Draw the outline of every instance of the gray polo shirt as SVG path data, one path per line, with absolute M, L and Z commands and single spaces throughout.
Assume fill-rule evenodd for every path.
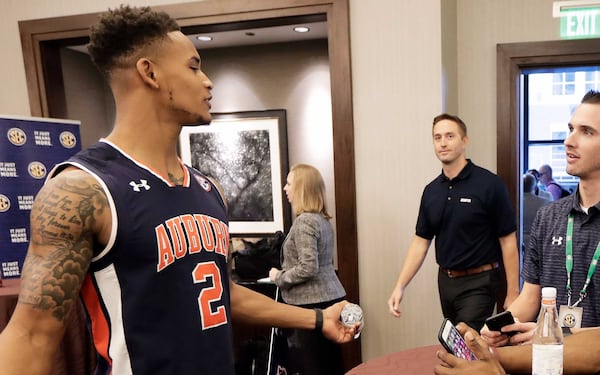
M 572 304 L 579 298 L 579 293 L 585 282 L 589 266 L 600 239 L 600 202 L 589 209 L 587 214 L 580 208 L 578 191 L 572 195 L 551 203 L 540 208 L 534 220 L 531 230 L 530 242 L 525 246 L 522 276 L 526 282 L 544 287 L 557 287 L 557 305 L 567 305 L 567 277 L 565 261 L 566 234 L 568 213 L 572 212 L 574 217 L 573 240 L 573 270 L 571 276 Z M 579 306 L 584 307 L 582 327 L 600 326 L 600 284 L 600 267 L 598 267 L 587 290 L 587 295 Z

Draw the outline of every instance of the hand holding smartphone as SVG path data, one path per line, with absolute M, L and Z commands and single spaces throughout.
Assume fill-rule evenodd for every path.
M 474 354 L 468 347 L 462 336 L 450 320 L 446 318 L 443 322 L 438 334 L 438 338 L 443 347 L 450 353 L 460 358 L 470 360 L 476 360 L 477 358 Z
M 511 312 L 507 310 L 500 313 L 492 316 L 486 319 L 485 323 L 490 331 L 497 331 L 501 332 L 501 329 L 503 327 L 507 325 L 514 324 L 515 322 Z M 515 331 L 511 332 L 502 332 L 504 334 L 511 336 L 517 333 L 519 333 Z

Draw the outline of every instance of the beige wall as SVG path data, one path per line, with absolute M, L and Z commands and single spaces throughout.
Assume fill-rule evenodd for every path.
M 403 316 L 399 319 L 391 318 L 387 310 L 386 301 L 397 277 L 400 263 L 413 235 L 422 187 L 439 173 L 440 167 L 433 154 L 430 139 L 431 117 L 443 110 L 456 111 L 467 122 L 471 141 L 467 153 L 479 165 L 496 171 L 496 44 L 501 43 L 558 39 L 558 21 L 552 18 L 552 0 L 378 0 L 371 2 L 350 0 L 352 64 L 355 132 L 360 287 L 361 303 L 366 312 L 366 327 L 362 344 L 364 360 L 402 349 L 436 342 L 436 334 L 441 320 L 436 281 L 436 268 L 432 246 L 424 265 L 407 290 L 403 304 Z M 447 16 L 447 12 L 457 11 L 455 25 Z M 442 24 L 444 33 L 456 29 L 455 38 L 442 34 Z M 458 98 L 445 97 L 456 93 Z M 456 44 L 454 51 L 447 45 Z
M 371 2 L 356 0 L 351 2 L 351 48 L 355 131 L 360 293 L 361 302 L 366 314 L 366 325 L 362 343 L 364 359 L 401 349 L 435 342 L 435 326 L 442 320 L 438 301 L 433 253 L 429 255 L 421 271 L 415 278 L 405 296 L 402 319 L 394 319 L 387 311 L 387 300 L 399 271 L 400 262 L 413 235 L 422 187 L 441 169 L 431 150 L 429 125 L 433 116 L 442 109 L 440 2 L 428 0 L 382 0 Z
M 413 235 L 419 199 L 423 186 L 439 172 L 440 167 L 431 150 L 430 137 L 430 119 L 446 107 L 453 111 L 456 107 L 469 126 L 471 141 L 468 154 L 477 164 L 496 170 L 495 55 L 496 43 L 558 39 L 558 22 L 551 17 L 552 0 L 544 0 L 350 0 L 353 93 L 354 107 L 360 283 L 362 305 L 366 312 L 366 328 L 362 339 L 364 360 L 387 353 L 424 344 L 433 344 L 441 318 L 435 278 L 436 269 L 432 249 L 421 271 L 413 281 L 405 297 L 402 319 L 393 319 L 387 312 L 386 301 L 397 276 L 400 262 Z M 30 115 L 18 31 L 17 20 L 41 18 L 98 11 L 120 5 L 121 0 L 86 2 L 75 0 L 28 0 L 3 2 L 0 17 L 0 43 L 3 49 L 0 98 L 0 114 Z M 442 48 L 442 15 L 442 1 L 456 1 L 456 26 L 445 20 L 444 31 L 456 27 L 456 56 Z M 156 5 L 186 1 L 152 0 L 130 0 L 131 4 Z M 443 92 L 458 93 L 456 98 L 444 97 Z
M 471 141 L 469 154 L 481 165 L 496 171 L 496 44 L 501 43 L 553 40 L 559 40 L 559 20 L 552 18 L 552 0 L 458 0 L 458 34 L 458 79 L 459 111 L 469 128 Z

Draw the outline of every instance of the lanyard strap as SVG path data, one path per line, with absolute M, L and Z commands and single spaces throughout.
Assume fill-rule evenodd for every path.
M 579 294 L 579 299 L 571 306 L 571 274 L 573 267 L 573 248 L 572 241 L 574 221 L 573 214 L 569 212 L 568 218 L 566 240 L 566 250 L 565 248 L 566 258 L 567 284 L 566 287 L 568 295 L 568 307 L 575 307 L 584 299 L 587 294 L 587 287 L 589 286 L 592 277 L 595 272 L 598 260 L 600 257 L 600 241 L 598 244 L 588 269 L 587 277 L 583 287 Z

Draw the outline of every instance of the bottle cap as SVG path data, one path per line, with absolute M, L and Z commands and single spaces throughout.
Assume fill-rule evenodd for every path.
M 542 289 L 542 296 L 543 298 L 552 299 L 556 299 L 557 293 L 557 289 L 554 287 L 545 287 L 543 288 Z

